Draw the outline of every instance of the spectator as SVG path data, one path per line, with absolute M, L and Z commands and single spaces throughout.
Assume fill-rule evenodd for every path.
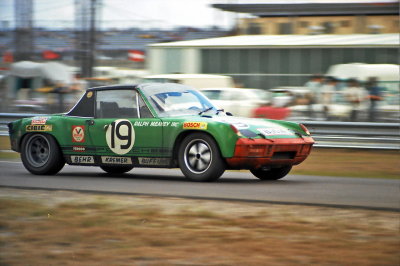
M 358 81 L 356 79 L 352 78 L 347 81 L 347 86 L 344 90 L 344 93 L 347 100 L 350 104 L 352 108 L 352 110 L 350 116 L 350 121 L 357 121 L 359 112 L 363 104 L 367 99 L 367 95 L 368 95 L 367 91 L 362 87 L 360 86 Z
M 379 101 L 383 100 L 382 94 L 383 88 L 378 86 L 378 79 L 375 77 L 370 77 L 367 82 L 366 87 L 368 91 L 369 95 L 368 97 L 370 101 L 369 112 L 369 121 L 375 121 L 376 119 L 376 109 L 378 102 Z
M 330 106 L 333 102 L 334 93 L 337 91 L 338 80 L 334 77 L 327 77 L 324 84 L 321 89 L 321 101 L 323 108 L 323 115 L 326 120 L 329 120 L 329 110 Z
M 323 80 L 323 76 L 319 74 L 314 74 L 316 75 L 311 76 L 311 78 L 305 85 L 310 92 L 309 97 L 309 114 L 310 118 L 314 118 L 313 105 L 319 103 L 320 101 L 320 97 L 322 84 Z

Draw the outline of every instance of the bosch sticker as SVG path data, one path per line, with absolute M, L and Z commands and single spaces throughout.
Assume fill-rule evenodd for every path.
M 132 148 L 134 144 L 135 140 L 135 132 L 130 120 L 120 119 L 113 122 L 107 127 L 106 134 L 106 141 L 109 148 L 115 153 L 121 155 L 128 153 Z
M 85 142 L 85 126 L 81 125 L 79 126 L 72 126 L 72 141 L 75 142 L 81 143 Z
M 183 123 L 183 129 L 201 129 L 206 130 L 207 128 L 207 123 L 205 122 L 187 122 Z

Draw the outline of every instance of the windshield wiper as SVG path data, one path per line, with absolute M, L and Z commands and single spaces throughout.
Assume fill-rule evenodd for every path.
M 219 109 L 216 111 L 216 115 L 217 115 L 221 112 L 224 112 L 224 109 Z
M 202 115 L 204 113 L 213 109 L 213 107 L 208 107 L 210 108 L 207 108 L 199 112 L 198 115 Z

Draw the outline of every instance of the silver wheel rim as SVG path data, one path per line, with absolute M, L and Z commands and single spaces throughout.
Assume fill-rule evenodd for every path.
M 211 148 L 208 143 L 203 140 L 199 139 L 195 139 L 188 143 L 185 149 L 184 154 L 184 161 L 187 168 L 192 172 L 198 174 L 202 174 L 208 170 L 212 162 L 212 152 Z
M 41 135 L 35 135 L 31 137 L 30 137 L 26 145 L 25 151 L 26 157 L 28 161 L 32 166 L 37 167 L 41 167 L 45 165 L 48 161 L 50 157 L 50 144 L 48 140 L 44 137 Z

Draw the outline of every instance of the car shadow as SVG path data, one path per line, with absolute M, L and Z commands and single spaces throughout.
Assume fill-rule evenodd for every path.
M 98 172 L 78 172 L 62 171 L 56 175 L 60 177 L 87 178 L 98 178 L 107 179 L 114 178 L 131 180 L 152 181 L 185 182 L 194 183 L 200 183 L 207 184 L 205 183 L 219 184 L 217 183 L 226 184 L 257 184 L 280 185 L 284 185 L 303 184 L 309 182 L 304 180 L 288 180 L 284 178 L 280 180 L 261 180 L 251 176 L 243 176 L 233 177 L 231 172 L 228 177 L 224 175 L 215 181 L 211 182 L 195 182 L 188 179 L 182 174 L 178 173 L 174 174 L 151 174 L 135 173 L 134 170 L 127 173 L 119 174 L 113 174 L 101 172 Z

